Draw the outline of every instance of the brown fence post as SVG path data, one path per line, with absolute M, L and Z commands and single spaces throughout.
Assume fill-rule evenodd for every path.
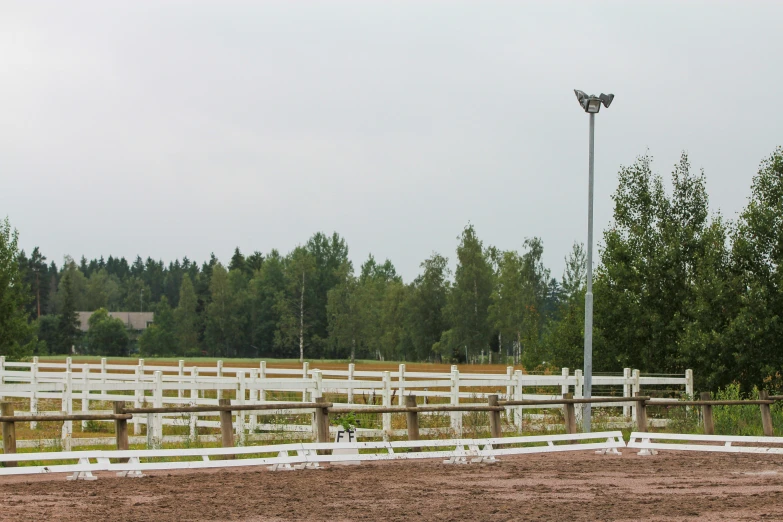
M 127 420 L 123 419 L 115 419 L 115 424 L 116 444 L 118 450 L 129 450 L 128 431 Z M 125 401 L 115 401 L 113 404 L 113 408 L 114 414 L 120 414 L 124 413 Z
M 415 410 L 406 412 L 407 421 L 408 439 L 411 440 L 419 440 L 419 427 L 418 414 Z M 416 395 L 409 395 L 405 397 L 405 406 L 408 408 L 413 408 L 417 407 Z
M 330 442 L 329 437 L 329 423 L 328 408 L 323 407 L 319 407 L 315 409 L 317 437 L 317 442 Z M 325 403 L 326 399 L 323 397 L 319 397 L 315 399 L 315 403 Z
M 774 432 L 770 408 L 770 404 L 761 404 L 760 407 L 761 411 L 762 421 L 764 436 L 774 436 Z M 762 400 L 768 400 L 769 396 L 767 391 L 763 390 L 759 392 L 759 398 Z
M 564 406 L 564 412 L 566 433 L 573 434 L 577 432 L 576 420 L 575 411 L 575 405 L 572 403 L 565 403 Z M 563 395 L 563 399 L 572 399 L 574 394 L 568 393 Z
M 501 415 L 501 411 L 489 411 L 490 425 L 491 438 L 498 438 L 502 437 Z M 488 396 L 488 406 L 498 406 L 498 395 L 494 394 Z
M 234 447 L 234 435 L 232 421 L 232 413 L 229 409 L 225 411 L 220 411 L 220 420 L 222 440 L 222 447 Z M 220 406 L 230 406 L 231 402 L 230 399 L 219 399 L 218 402 Z M 234 460 L 234 455 L 225 455 L 222 460 Z
M 704 433 L 707 435 L 714 435 L 714 431 L 713 414 L 712 405 L 706 404 L 702 405 L 703 423 Z M 700 397 L 701 401 L 708 401 L 712 399 L 711 392 L 701 392 Z
M 3 445 L 5 454 L 16 454 L 16 443 L 15 422 L 3 422 L 2 425 Z M 15 412 L 13 404 L 9 402 L 2 402 L 0 405 L 0 415 L 5 416 L 13 417 Z M 5 467 L 17 467 L 17 462 L 4 462 Z
M 647 424 L 646 405 L 646 401 L 638 401 L 636 409 L 636 419 L 637 429 L 641 432 L 647 432 Z M 633 396 L 637 397 L 639 396 L 639 392 L 635 392 Z

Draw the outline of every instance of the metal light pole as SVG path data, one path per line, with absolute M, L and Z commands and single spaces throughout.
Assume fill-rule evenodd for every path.
M 592 267 L 593 237 L 593 209 L 594 177 L 594 142 L 595 114 L 599 112 L 602 103 L 607 109 L 614 98 L 614 94 L 596 96 L 592 95 L 588 96 L 582 91 L 574 90 L 580 104 L 589 115 L 589 175 L 588 206 L 588 230 L 586 278 L 584 343 L 584 398 L 592 398 L 592 350 L 593 316 Z M 583 408 L 583 430 L 588 434 L 591 430 L 591 403 L 586 403 Z

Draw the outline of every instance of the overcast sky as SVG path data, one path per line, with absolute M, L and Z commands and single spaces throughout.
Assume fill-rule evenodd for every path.
M 572 89 L 616 94 L 613 105 L 596 116 L 596 238 L 610 222 L 618 169 L 649 150 L 656 170 L 667 177 L 684 149 L 690 154 L 692 168 L 706 171 L 711 207 L 732 219 L 745 204 L 758 163 L 783 142 L 783 29 L 783 2 L 633 2 L 279 1 L 210 1 L 42 2 L 0 0 L 0 215 L 9 217 L 28 253 L 36 245 L 60 266 L 64 255 L 150 257 L 167 261 L 185 256 L 201 262 L 213 251 L 226 265 L 236 245 L 244 252 L 292 249 L 318 231 L 344 235 L 356 267 L 370 254 L 392 260 L 407 282 L 418 274 L 420 262 L 436 251 L 454 260 L 460 230 L 470 221 L 486 245 L 520 250 L 525 237 L 540 236 L 544 243 L 544 261 L 559 279 L 572 242 L 586 239 L 588 118 L 578 105 Z

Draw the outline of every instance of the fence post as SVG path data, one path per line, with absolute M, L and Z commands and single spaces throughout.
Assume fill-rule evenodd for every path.
M 250 404 L 258 404 L 258 390 L 255 386 L 257 382 L 258 378 L 258 369 L 250 369 L 250 379 L 251 387 L 249 395 Z M 257 421 L 258 417 L 255 411 L 249 415 L 249 429 L 251 433 L 254 432 L 257 426 Z
M 101 363 L 100 361 L 101 369 L 101 381 L 102 383 L 106 383 L 107 368 L 107 361 L 105 357 L 101 359 Z
M 623 385 L 623 397 L 628 398 L 632 397 L 631 384 L 631 368 L 623 368 L 623 376 L 624 380 Z M 631 409 L 631 403 L 625 403 L 623 406 L 623 415 L 625 418 L 629 418 L 632 412 Z
M 220 378 L 224 377 L 223 376 L 223 363 L 222 359 L 217 361 L 216 375 L 218 383 L 220 383 Z M 222 391 L 219 387 L 216 392 L 216 397 L 219 401 L 222 397 Z
M 2 422 L 2 430 L 4 454 L 16 454 L 16 445 L 15 422 Z M 14 415 L 14 405 L 9 402 L 2 402 L 0 405 L 0 415 L 4 416 L 13 417 Z M 5 467 L 17 467 L 17 462 L 4 462 Z
M 637 429 L 641 432 L 647 432 L 647 424 L 646 405 L 646 401 L 636 401 L 636 419 Z M 633 396 L 637 397 L 639 396 L 639 392 L 635 392 Z
M 712 406 L 707 404 L 702 405 L 704 434 L 709 435 L 714 435 L 714 430 L 713 415 Z M 703 392 L 699 395 L 702 401 L 707 401 L 711 400 L 711 392 Z
M 633 397 L 637 396 L 640 392 L 640 371 L 637 369 L 632 370 L 631 388 L 631 392 Z M 637 402 L 633 402 L 631 407 L 632 411 L 632 415 L 634 418 L 638 418 L 638 413 L 636 409 L 639 403 Z
M 387 371 L 383 371 L 383 406 L 387 407 L 391 407 L 391 372 Z M 392 435 L 391 417 L 391 413 L 384 413 L 382 416 L 382 421 L 385 440 Z
M 4 356 L 0 356 L 0 385 L 2 385 L 6 382 L 4 381 L 5 375 L 5 361 L 6 357 Z M 0 394 L 0 402 L 1 400 L 2 402 L 3 398 Z
M 561 376 L 563 380 L 561 384 L 561 395 L 565 396 L 564 395 L 570 392 L 568 382 L 569 372 L 569 368 L 561 368 Z
M 452 365 L 450 379 L 451 383 L 450 394 L 450 401 L 451 405 L 459 405 L 459 371 L 457 365 Z M 455 412 L 450 412 L 451 420 L 451 429 L 460 437 L 462 433 L 462 412 L 453 411 Z
M 31 379 L 32 389 L 30 395 L 30 413 L 34 415 L 38 413 L 38 397 L 37 393 L 38 385 L 38 357 L 34 356 L 31 368 Z M 37 429 L 37 422 L 30 422 L 30 429 Z
M 163 392 L 162 371 L 155 371 L 154 376 L 155 382 L 155 386 L 153 400 L 153 407 L 159 408 L 163 408 Z M 155 442 L 156 447 L 163 441 L 163 414 L 159 413 L 154 415 L 153 436 L 157 439 Z
M 577 368 L 574 372 L 575 381 L 574 392 L 574 398 L 583 398 L 583 370 Z M 583 407 L 575 408 L 576 422 L 581 425 L 582 419 Z
M 266 361 L 261 361 L 259 367 L 259 372 L 258 377 L 260 380 L 264 380 L 267 378 L 266 371 Z M 266 394 L 265 389 L 261 388 L 258 391 L 258 395 L 259 399 L 262 403 L 266 401 Z
M 409 440 L 419 440 L 419 431 L 418 412 L 412 411 L 408 411 L 406 414 L 408 437 Z M 408 408 L 413 408 L 417 407 L 416 395 L 409 395 L 405 397 L 405 406 Z M 412 451 L 419 451 L 417 448 Z
M 399 382 L 398 389 L 399 395 L 398 400 L 398 404 L 402 406 L 405 402 L 404 395 L 405 389 L 404 382 L 404 378 L 406 366 L 405 364 L 399 364 L 399 374 L 398 378 Z
M 490 427 L 490 433 L 492 438 L 498 438 L 502 437 L 501 415 L 501 411 L 489 411 Z M 493 394 L 488 396 L 488 406 L 498 406 L 498 395 Z
M 506 387 L 506 394 L 505 396 L 506 400 L 510 400 L 512 396 L 512 385 L 513 373 L 514 371 L 513 366 L 507 366 L 506 371 L 507 380 L 510 381 Z
M 61 401 L 61 407 L 65 414 L 72 414 L 72 375 L 71 371 L 66 371 L 65 376 L 65 384 Z M 73 430 L 73 421 L 64 421 L 62 427 L 62 445 L 64 451 L 71 451 L 71 441 Z
M 89 364 L 84 364 L 82 367 L 82 387 L 83 385 L 81 407 L 82 411 L 87 412 L 89 409 Z M 85 431 L 87 428 L 87 420 L 81 421 L 82 430 Z
M 316 438 L 317 442 L 322 443 L 330 442 L 329 437 L 329 420 L 328 409 L 324 407 L 318 407 L 315 409 L 316 429 Z M 325 403 L 326 399 L 323 397 L 318 397 L 314 399 L 316 403 Z
M 141 388 L 140 384 L 143 379 L 144 359 L 139 359 L 138 364 L 135 369 L 135 380 L 136 388 L 134 391 L 134 408 L 141 408 L 141 399 L 143 396 L 144 392 Z M 134 428 L 134 435 L 139 435 L 141 431 L 140 421 L 139 416 L 134 416 L 133 420 Z
M 323 397 L 322 388 L 322 381 L 323 377 L 321 371 L 317 369 L 312 371 L 312 378 L 314 381 L 314 389 L 309 393 L 313 401 L 319 398 Z M 314 434 L 317 438 L 318 428 L 318 420 L 317 411 L 314 412 L 311 418 L 311 426 Z M 307 385 L 305 384 L 303 396 L 307 396 Z
M 222 447 L 234 447 L 234 436 L 233 432 L 231 411 L 220 411 L 220 418 Z M 230 399 L 219 399 L 217 403 L 221 406 L 230 406 L 231 402 Z M 226 460 L 233 460 L 235 455 L 226 455 L 221 459 Z
M 564 405 L 564 414 L 566 433 L 571 434 L 577 433 L 577 429 L 575 407 L 574 403 L 568 403 Z M 573 394 L 568 393 L 563 396 L 564 399 L 573 399 Z
M 306 381 L 309 377 L 309 362 L 303 362 L 302 377 Z M 307 389 L 305 388 L 302 393 L 302 402 L 307 402 L 308 398 L 307 397 Z
M 115 424 L 116 444 L 118 450 L 129 450 L 128 431 L 127 420 L 123 419 L 115 419 Z M 120 414 L 124 413 L 125 403 L 124 401 L 115 401 L 113 404 L 113 410 L 115 414 Z
M 194 387 L 190 391 L 191 405 L 196 405 L 198 400 L 198 391 L 195 386 L 198 381 L 198 366 L 191 367 L 191 378 Z M 189 425 L 190 437 L 193 441 L 197 441 L 197 413 L 193 412 L 189 414 Z
M 184 382 L 184 360 L 180 359 L 178 363 L 178 383 L 180 383 Z M 184 394 L 184 390 L 180 388 L 178 391 L 178 395 L 177 395 L 179 399 L 182 399 Z
M 243 370 L 236 373 L 239 379 L 239 385 L 236 394 L 237 401 L 240 406 L 245 405 L 246 387 L 245 371 Z M 245 434 L 246 433 L 245 426 L 245 410 L 237 410 L 236 420 L 237 424 L 236 429 L 241 444 L 244 445 L 246 439 Z
M 770 437 L 774 436 L 774 432 L 770 408 L 770 404 L 761 404 L 760 407 L 761 411 L 762 421 L 764 436 Z M 762 389 L 759 393 L 759 399 L 764 400 L 768 400 L 769 396 L 768 392 Z
M 72 372 L 72 359 L 71 357 L 67 357 L 66 360 L 66 372 Z
M 523 400 L 523 375 L 522 370 L 516 370 L 515 373 L 516 384 L 515 387 L 515 400 Z M 515 406 L 515 421 L 516 427 L 518 432 L 521 432 L 523 428 L 523 406 Z
M 353 379 L 354 381 L 355 364 L 351 362 L 348 366 L 348 379 L 349 383 L 348 394 L 347 400 L 348 404 L 353 404 L 354 398 L 354 390 L 352 384 Z

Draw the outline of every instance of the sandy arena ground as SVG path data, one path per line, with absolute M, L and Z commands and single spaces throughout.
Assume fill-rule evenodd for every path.
M 119 478 L 103 473 L 96 482 L 66 482 L 64 475 L 43 475 L 0 478 L 0 520 L 71 520 L 83 522 L 108 520 L 170 521 L 235 520 L 324 520 L 335 521 L 378 520 L 503 521 L 536 520 L 549 521 L 640 520 L 663 521 L 688 520 L 783 520 L 783 455 L 747 455 L 665 452 L 653 457 L 641 457 L 626 448 L 622 456 L 603 456 L 585 452 L 505 457 L 496 464 L 445 465 L 437 461 L 366 463 L 360 466 L 328 466 L 322 470 L 274 472 L 248 468 L 186 472 L 150 472 L 148 477 L 137 479 Z

